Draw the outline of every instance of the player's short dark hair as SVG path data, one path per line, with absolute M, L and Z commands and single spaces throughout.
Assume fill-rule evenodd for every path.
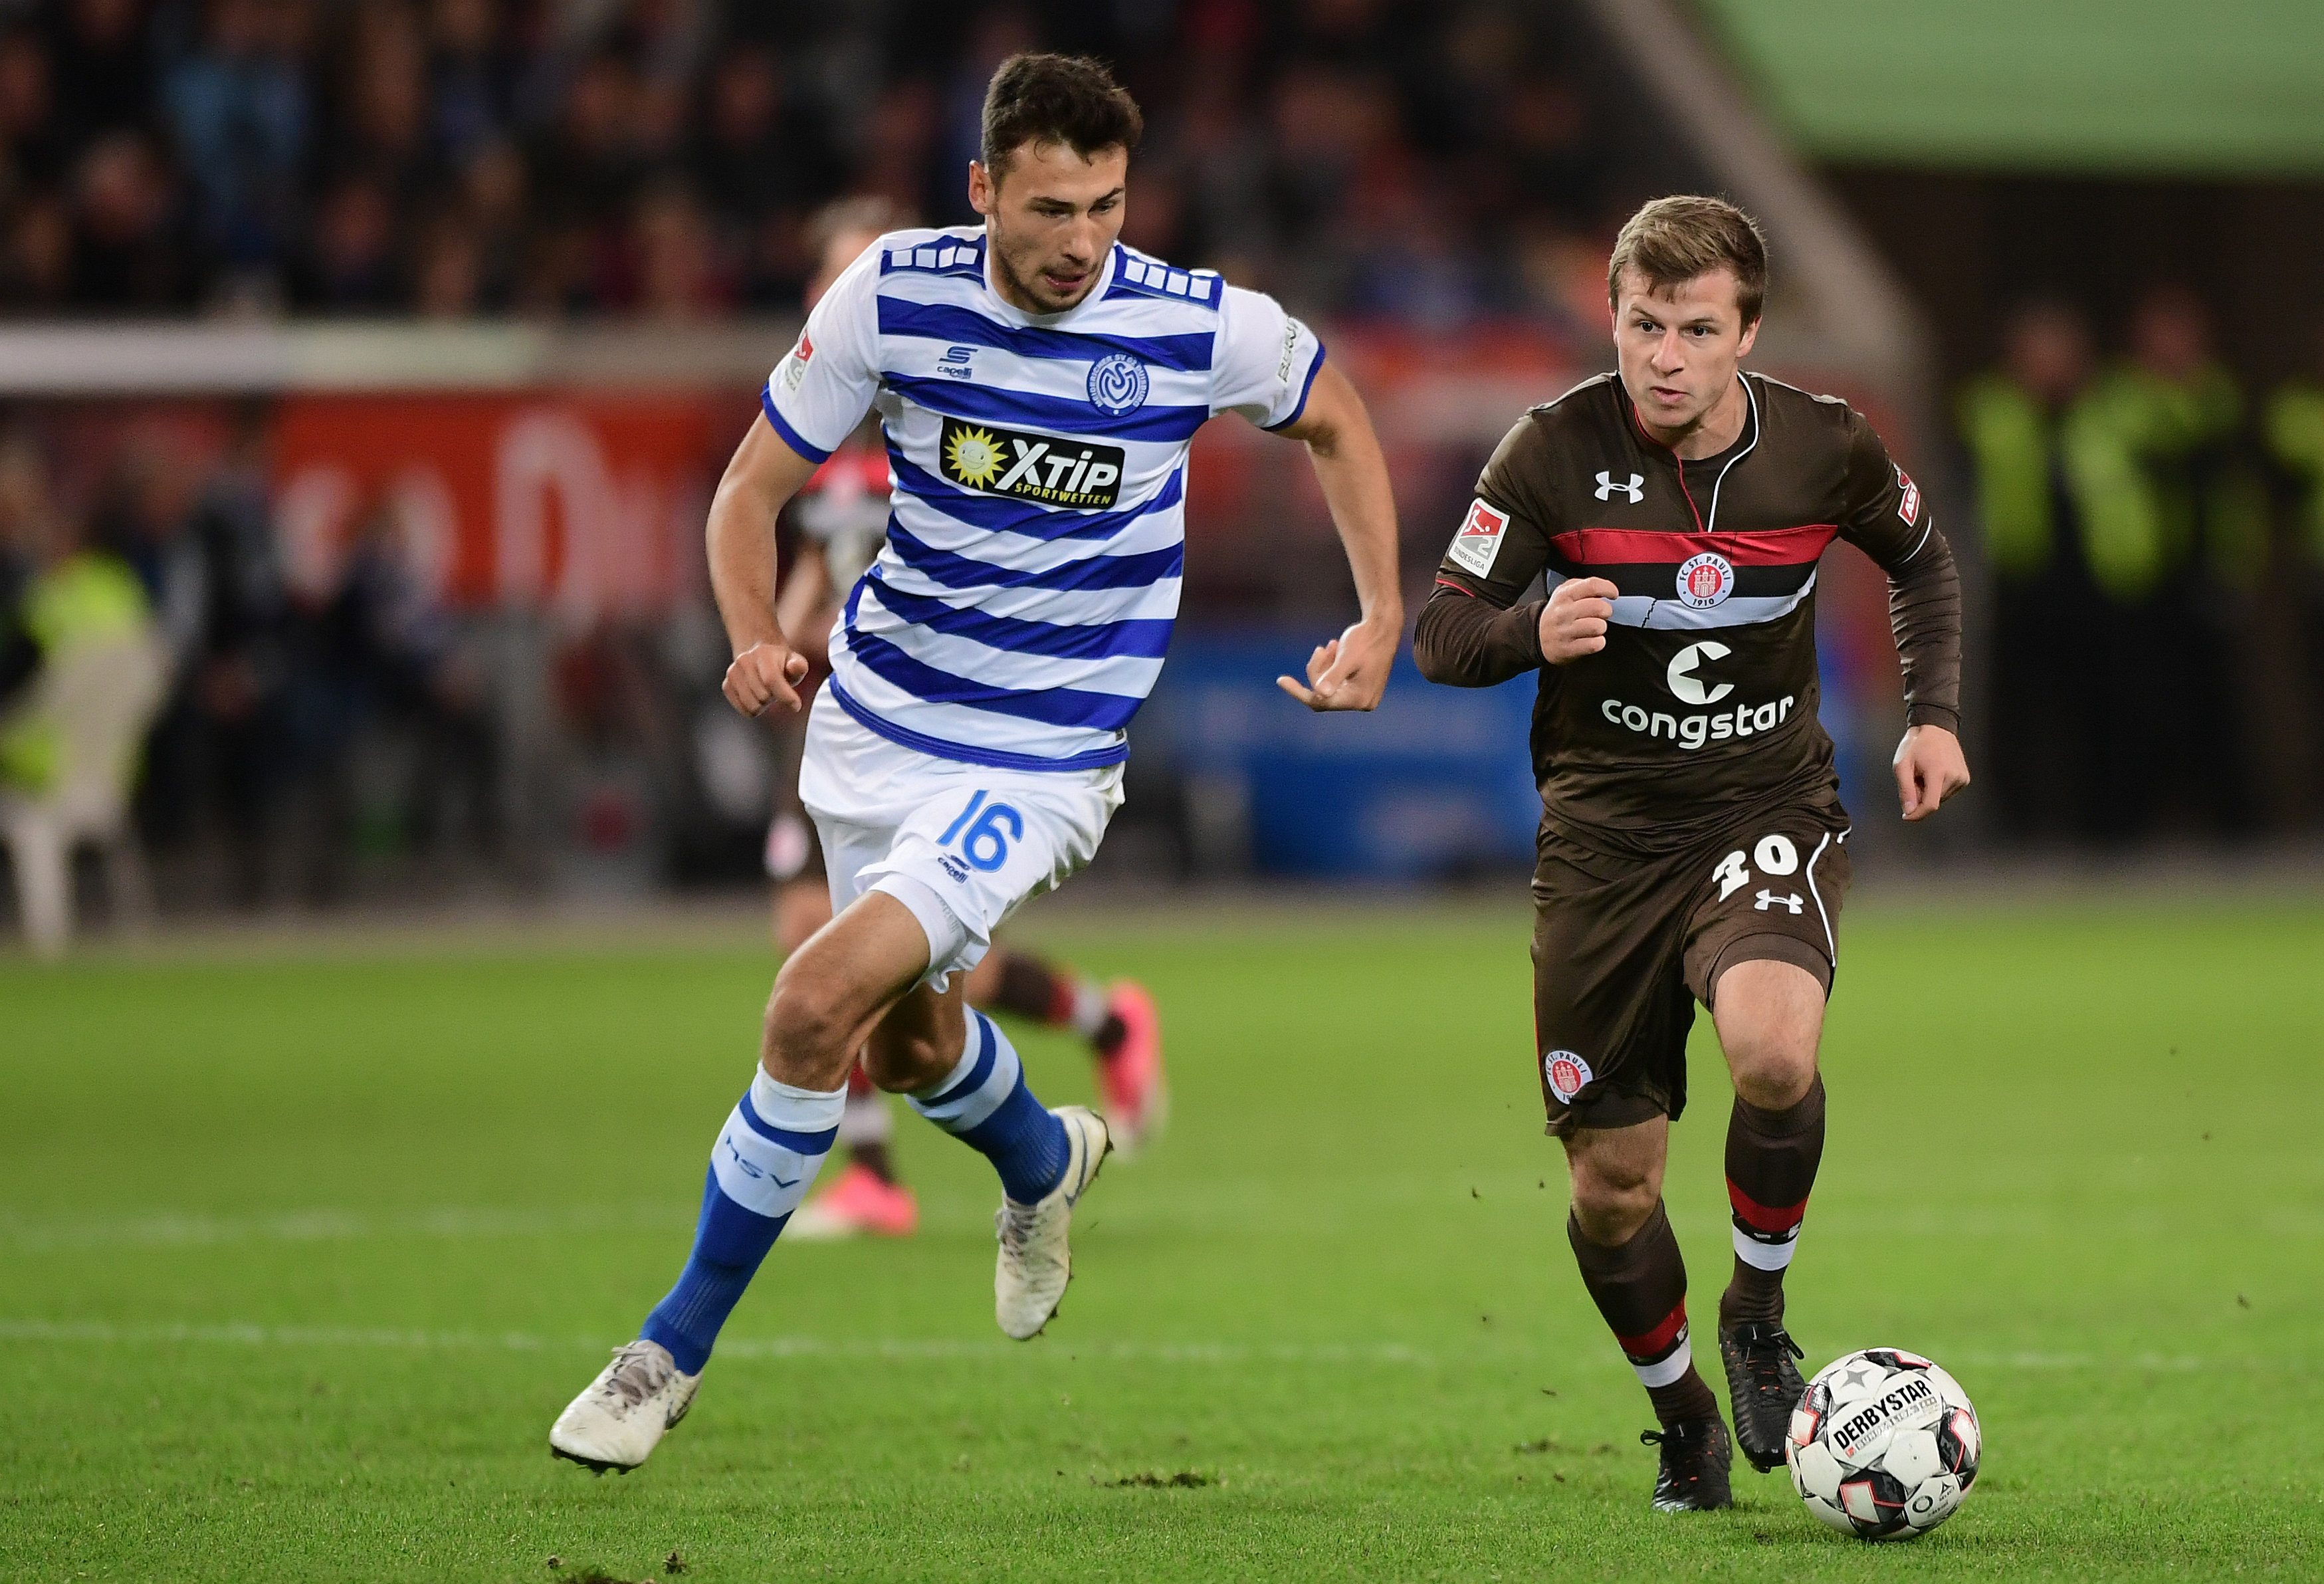
M 1735 275 L 1743 325 L 1757 321 L 1764 308 L 1767 274 L 1766 237 L 1755 219 L 1738 207 L 1716 197 L 1681 195 L 1655 199 L 1644 205 L 1621 228 L 1609 258 L 1608 278 L 1609 302 L 1618 307 L 1621 274 L 1635 269 L 1652 289 L 1668 290 L 1723 266 Z
M 991 78 L 982 111 L 981 159 L 988 171 L 998 181 L 1017 149 L 1028 144 L 1064 144 L 1085 160 L 1113 146 L 1133 153 L 1142 134 L 1142 114 L 1128 91 L 1117 84 L 1105 65 L 1091 58 L 1048 53 L 1020 52 L 1004 60 Z

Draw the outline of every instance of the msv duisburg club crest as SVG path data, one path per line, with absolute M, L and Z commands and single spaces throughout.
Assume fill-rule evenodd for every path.
M 1139 409 L 1148 398 L 1151 380 L 1144 362 L 1128 353 L 1113 353 L 1093 363 L 1087 379 L 1087 394 L 1093 407 L 1111 416 L 1120 416 Z

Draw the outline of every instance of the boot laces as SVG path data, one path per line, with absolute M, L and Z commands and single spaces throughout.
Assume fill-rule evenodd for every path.
M 641 1339 L 613 1350 L 615 1366 L 604 1380 L 604 1390 L 609 1395 L 618 1398 L 625 1406 L 635 1407 L 666 1385 L 669 1374 L 661 1366 L 652 1345 Z

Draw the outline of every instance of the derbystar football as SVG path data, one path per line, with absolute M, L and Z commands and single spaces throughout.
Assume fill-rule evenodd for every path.
M 1871 1540 L 1903 1539 L 1927 1533 L 1956 1511 L 1977 1478 L 1982 1441 L 1974 1407 L 1956 1380 L 1929 1359 L 1898 1348 L 1877 1348 L 1849 1354 L 1816 1373 L 1791 1422 L 1785 1459 L 1795 1488 L 1811 1513 L 1831 1527 Z

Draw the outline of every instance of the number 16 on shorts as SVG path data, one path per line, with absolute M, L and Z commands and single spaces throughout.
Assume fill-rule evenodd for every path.
M 938 848 L 954 848 L 970 866 L 985 873 L 1000 870 L 1008 861 L 1010 844 L 1024 837 L 1025 823 L 1019 811 L 1009 804 L 988 801 L 989 792 L 977 790 L 964 809 L 938 838 Z

